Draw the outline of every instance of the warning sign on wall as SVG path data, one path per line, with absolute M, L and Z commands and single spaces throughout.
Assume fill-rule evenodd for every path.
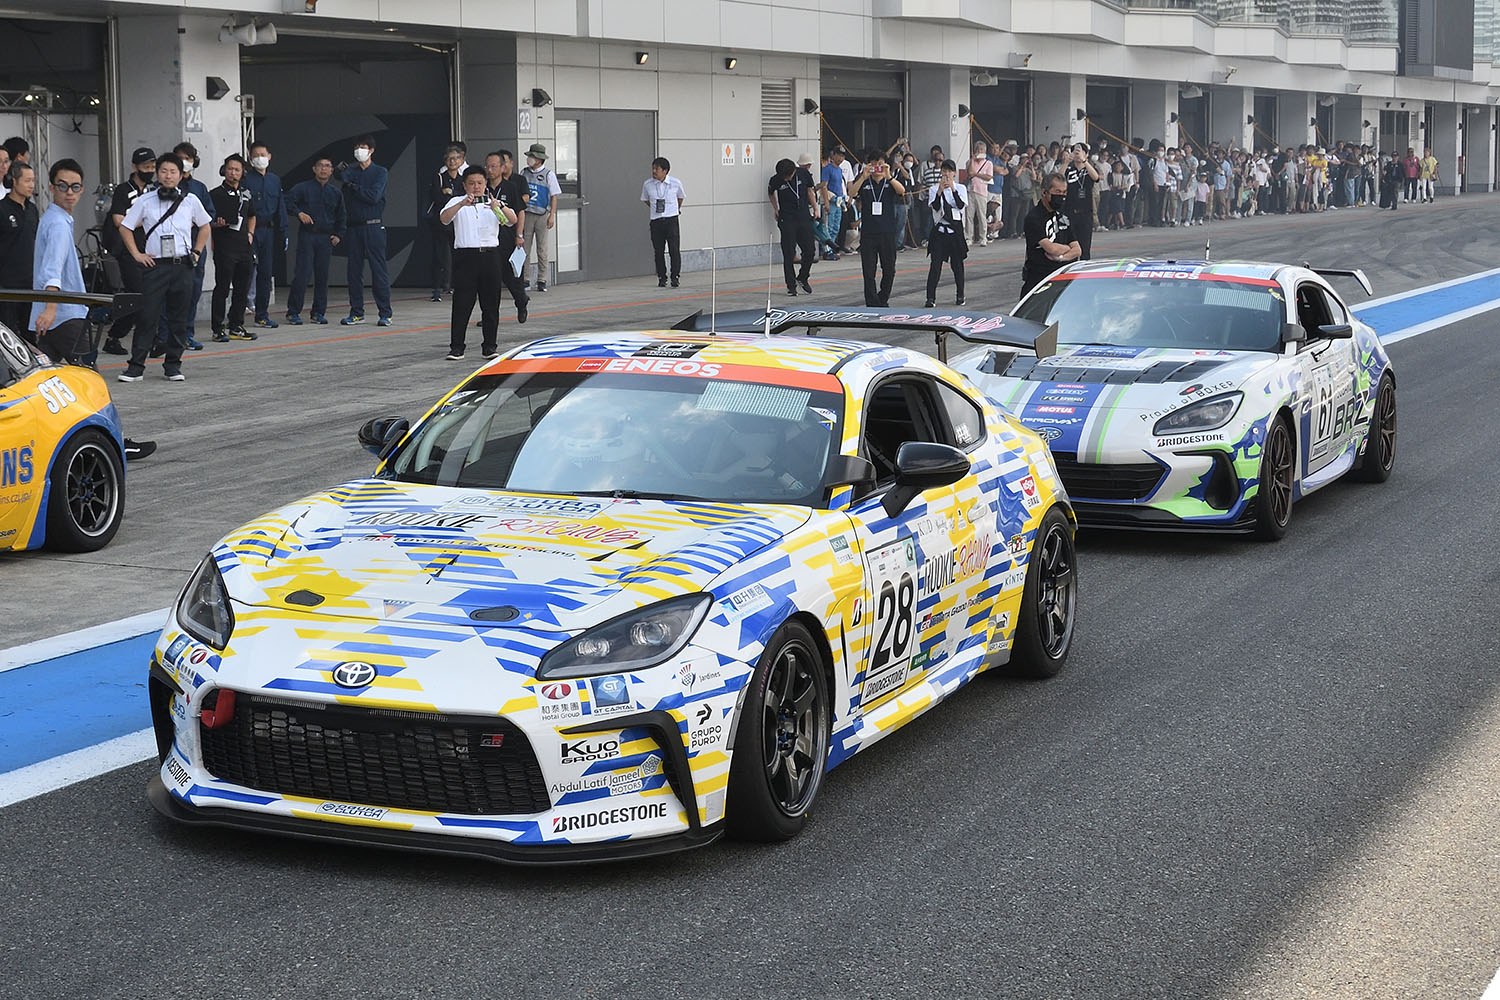
M 731 166 L 736 164 L 736 151 L 734 143 L 723 143 L 721 149 L 721 165 L 726 166 Z

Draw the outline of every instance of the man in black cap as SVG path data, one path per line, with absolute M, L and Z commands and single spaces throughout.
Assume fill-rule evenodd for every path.
M 1025 219 L 1024 228 L 1027 249 L 1023 272 L 1021 298 L 1065 263 L 1079 259 L 1082 251 L 1064 207 L 1068 192 L 1068 182 L 1062 174 L 1053 172 L 1043 180 L 1041 201 L 1030 210 Z
M 156 155 L 151 148 L 142 146 L 134 150 L 131 157 L 133 172 L 126 180 L 114 188 L 110 209 L 110 225 L 103 227 L 102 241 L 104 250 L 118 262 L 122 291 L 136 293 L 143 293 L 142 268 L 125 249 L 118 227 L 133 203 L 143 194 L 155 188 Z M 122 339 L 133 334 L 142 317 L 140 312 L 121 317 L 108 331 L 103 351 L 110 354 L 125 355 L 130 352 L 122 345 Z M 136 233 L 138 245 L 144 241 L 144 230 Z
M 242 185 L 248 165 L 238 153 L 228 155 L 219 171 L 225 182 L 210 192 L 213 208 L 212 234 L 215 281 L 211 302 L 211 323 L 214 341 L 256 340 L 258 335 L 245 329 L 244 322 L 251 277 L 257 263 L 254 245 L 257 220 L 254 193 Z M 232 288 L 233 295 L 226 322 L 226 301 Z

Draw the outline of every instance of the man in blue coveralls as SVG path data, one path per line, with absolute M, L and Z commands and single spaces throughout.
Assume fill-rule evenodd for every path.
M 347 210 L 347 230 L 346 245 L 348 249 L 347 281 L 351 313 L 339 322 L 343 325 L 364 324 L 363 274 L 365 262 L 370 266 L 372 292 L 377 306 L 379 326 L 390 326 L 392 313 L 387 265 L 387 236 L 382 217 L 386 206 L 387 170 L 373 162 L 374 138 L 366 134 L 357 141 L 354 153 L 356 163 L 345 166 L 340 176 Z
M 271 155 L 268 144 L 258 141 L 250 146 L 250 168 L 242 184 L 253 196 L 257 224 L 254 234 L 253 248 L 255 260 L 254 322 L 257 327 L 274 328 L 279 325 L 268 316 L 272 285 L 274 280 L 274 257 L 277 247 L 286 247 L 288 220 L 279 175 L 268 171 Z
M 346 209 L 340 190 L 330 183 L 334 168 L 329 157 L 320 155 L 313 164 L 314 179 L 301 182 L 290 190 L 286 202 L 301 224 L 295 270 L 287 300 L 287 322 L 295 326 L 303 323 L 300 314 L 308 281 L 313 281 L 313 302 L 310 318 L 314 324 L 325 324 L 329 273 L 333 248 L 342 242 L 346 233 Z

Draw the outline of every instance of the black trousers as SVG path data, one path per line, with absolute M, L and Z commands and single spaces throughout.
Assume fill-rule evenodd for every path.
M 126 292 L 143 293 L 143 269 L 122 247 L 116 258 L 119 265 L 122 290 Z M 133 333 L 141 319 L 143 313 L 138 312 L 125 315 L 113 323 L 107 334 L 108 340 L 119 340 Z
M 516 275 L 509 259 L 515 248 L 517 231 L 515 227 L 508 227 L 500 229 L 499 242 L 499 251 L 501 279 L 503 285 L 519 309 L 530 302 L 523 277 Z
M 488 352 L 496 346 L 500 292 L 502 281 L 502 266 L 508 267 L 498 248 L 467 249 L 454 248 L 452 259 L 453 294 L 450 333 L 450 353 L 459 354 L 465 350 L 466 330 L 477 298 L 481 313 L 482 349 Z
M 1081 251 L 1081 260 L 1091 260 L 1091 246 L 1093 230 L 1093 221 L 1092 217 L 1081 215 L 1069 215 L 1072 220 L 1072 229 L 1074 237 L 1079 243 Z
M 451 226 L 435 225 L 433 233 L 432 268 L 432 288 L 435 293 L 444 292 L 453 286 L 453 230 Z
M 152 268 L 143 268 L 143 307 L 133 336 L 128 370 L 134 372 L 143 371 L 159 325 L 165 319 L 168 336 L 163 369 L 169 373 L 180 370 L 182 354 L 186 348 L 188 323 L 191 309 L 195 272 L 190 256 L 172 259 L 159 259 Z
M 227 326 L 232 329 L 243 328 L 250 290 L 250 283 L 257 263 L 252 252 L 233 252 L 214 255 L 215 285 L 211 300 L 211 328 L 216 335 L 224 330 L 226 323 L 226 300 L 228 304 Z
M 670 278 L 679 278 L 681 269 L 680 228 L 678 215 L 649 220 L 650 234 L 655 257 L 656 272 L 659 279 L 666 279 L 668 275 L 665 250 L 670 252 L 671 264 Z
M 863 273 L 865 306 L 870 307 L 883 307 L 888 306 L 895 275 L 895 263 L 897 251 L 896 234 L 892 232 L 873 233 L 861 229 L 860 250 Z M 881 279 L 878 291 L 876 285 L 876 262 L 880 265 Z
M 783 219 L 778 222 L 786 287 L 790 291 L 795 291 L 798 280 L 807 281 L 816 255 L 816 242 L 810 217 L 792 220 Z M 800 276 L 794 267 L 794 261 L 799 248 L 801 253 Z
M 955 284 L 956 298 L 961 301 L 964 297 L 965 280 L 964 263 L 967 252 L 966 241 L 962 233 L 933 229 L 928 247 L 930 262 L 926 290 L 926 300 L 934 303 L 944 261 L 949 261 Z

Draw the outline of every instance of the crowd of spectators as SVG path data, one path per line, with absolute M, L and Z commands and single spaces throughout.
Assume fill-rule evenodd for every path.
M 1037 144 L 974 142 L 967 154 L 958 150 L 959 179 L 970 199 L 964 234 L 969 247 L 986 245 L 990 240 L 1021 238 L 1024 216 L 1039 202 L 1044 179 L 1054 173 L 1070 175 L 1070 208 L 1077 210 L 1085 199 L 1094 228 L 1107 230 L 1198 225 L 1270 214 L 1312 213 L 1367 206 L 1394 209 L 1400 204 L 1432 202 L 1443 167 L 1429 149 L 1391 153 L 1351 141 L 1283 147 L 1270 142 L 1251 150 L 1224 144 L 1168 146 L 1161 139 L 1122 141 L 1106 139 L 1096 145 L 1067 141 Z M 877 149 L 858 155 L 836 146 L 824 157 L 817 192 L 823 209 L 815 229 L 825 260 L 859 249 L 859 208 L 847 194 L 862 165 Z M 906 193 L 898 207 L 902 251 L 927 246 L 933 224 L 929 194 L 941 181 L 941 164 L 950 155 L 934 144 L 920 160 L 904 137 L 884 152 Z

